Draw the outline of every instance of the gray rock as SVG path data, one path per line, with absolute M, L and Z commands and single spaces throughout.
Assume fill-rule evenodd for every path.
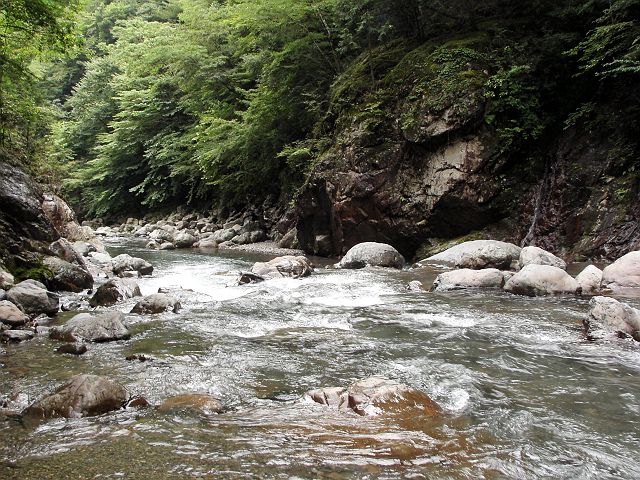
M 1 269 L 0 270 L 0 289 L 3 290 L 7 290 L 14 286 L 15 284 L 15 280 L 13 275 Z
M 92 307 L 103 306 L 110 306 L 126 299 L 141 296 L 141 293 L 138 285 L 134 280 L 118 278 L 119 279 L 113 279 L 108 281 L 97 289 L 94 295 L 89 302 Z
M 432 286 L 432 291 L 442 291 L 477 288 L 502 288 L 504 284 L 504 277 L 502 272 L 497 269 L 485 269 L 479 270 L 465 269 L 461 269 L 448 272 L 444 272 L 437 277 Z
M 346 389 L 337 387 L 315 390 L 307 392 L 306 396 L 315 402 L 345 411 L 351 411 L 363 416 L 400 416 L 409 421 L 413 419 L 418 422 L 426 417 L 436 417 L 442 415 L 442 408 L 424 392 L 382 377 L 374 376 L 355 382 Z
M 43 284 L 34 280 L 26 280 L 16 285 L 7 292 L 7 299 L 14 304 L 22 308 L 27 315 L 45 313 L 48 315 L 54 315 L 58 312 L 59 306 L 59 298 L 56 294 L 49 292 Z
M 28 330 L 13 330 L 5 330 L 0 333 L 0 338 L 3 342 L 8 343 L 16 343 L 32 339 L 35 337 L 35 332 Z
M 5 300 L 7 295 L 5 290 L 0 289 L 0 301 Z
M 197 240 L 195 236 L 187 232 L 181 232 L 173 237 L 173 242 L 176 248 L 191 248 Z
M 592 265 L 589 265 L 576 276 L 576 280 L 580 286 L 583 295 L 589 295 L 599 292 L 603 273 L 600 269 Z
M 157 314 L 169 311 L 177 314 L 181 307 L 180 302 L 174 298 L 161 293 L 155 293 L 157 294 L 152 294 L 145 297 L 136 304 L 131 311 L 131 313 L 144 314 Z
M 176 248 L 174 244 L 170 242 L 164 242 L 157 248 L 160 250 L 164 250 L 162 251 L 169 250 L 173 250 Z
M 265 278 L 259 275 L 249 272 L 241 272 L 238 278 L 236 281 L 236 285 L 242 285 L 254 283 L 259 283 L 265 280 Z
M 20 310 L 17 306 L 10 302 L 3 299 L 0 303 L 0 322 L 9 325 L 13 327 L 24 325 L 30 318 Z
M 82 241 L 77 241 L 72 244 L 74 250 L 82 256 L 86 257 L 92 252 L 97 252 L 97 248 L 94 244 Z
M 60 238 L 51 244 L 49 248 L 58 258 L 72 264 L 78 265 L 83 268 L 86 268 L 86 263 L 82 254 L 75 249 L 74 245 L 64 238 Z M 83 243 L 82 241 L 77 243 Z
M 71 378 L 69 382 L 58 388 L 54 393 L 43 398 L 34 403 L 23 412 L 24 416 L 36 418 L 44 418 L 63 417 L 74 418 L 99 415 L 125 407 L 131 395 L 124 387 L 105 378 L 93 375 L 78 375 Z
M 488 268 L 495 268 L 503 270 L 509 270 L 519 259 L 521 248 L 513 244 L 499 241 L 489 240 L 475 240 L 462 243 L 430 257 L 422 262 L 431 263 L 442 263 L 454 266 L 460 268 L 481 269 Z
M 632 251 L 621 257 L 612 264 L 608 266 L 603 270 L 601 287 L 613 291 L 626 290 L 640 294 L 640 251 Z
M 310 275 L 312 271 L 312 266 L 306 257 L 302 256 L 284 256 L 277 257 L 268 262 L 256 262 L 253 266 L 250 272 L 266 279 L 288 277 L 300 278 Z
M 526 266 L 507 281 L 503 290 L 516 294 L 530 296 L 536 296 L 560 294 L 573 294 L 580 293 L 580 287 L 577 281 L 563 270 L 557 267 L 546 265 L 537 265 L 531 264 Z
M 363 268 L 367 266 L 384 267 L 389 267 L 401 269 L 405 263 L 403 256 L 393 247 L 387 244 L 372 242 L 364 242 L 353 246 L 339 262 L 339 268 L 352 269 Z
M 150 249 L 158 250 L 160 246 L 156 241 L 152 240 L 145 245 L 145 248 Z
M 109 271 L 113 271 L 113 259 L 109 253 L 103 252 L 91 252 L 87 255 L 90 262 L 104 269 L 108 269 Z
M 56 257 L 44 257 L 43 264 L 52 271 L 53 277 L 48 282 L 52 290 L 57 291 L 81 292 L 83 290 L 93 288 L 93 277 L 86 269 L 76 264 L 73 264 Z
M 529 264 L 546 265 L 554 266 L 566 270 L 566 262 L 553 254 L 535 246 L 529 246 L 523 248 L 520 253 L 519 260 L 519 266 L 522 268 Z
M 248 244 L 253 243 L 251 240 L 251 234 L 247 232 L 248 233 L 243 233 L 239 235 L 237 235 L 231 239 L 232 242 L 239 245 L 244 245 Z
M 161 244 L 162 243 L 170 241 L 174 238 L 172 233 L 161 228 L 159 228 L 154 230 L 149 234 L 149 238 Z
M 415 280 L 410 282 L 409 283 L 406 288 L 407 288 L 407 291 L 416 292 L 425 292 L 424 286 L 423 286 L 422 282 L 418 281 L 419 280 Z
M 198 244 L 198 248 L 205 249 L 217 249 L 218 247 L 218 243 L 212 238 L 206 238 L 201 240 Z
M 86 313 L 82 313 L 75 316 L 64 325 L 52 328 L 50 332 L 50 338 L 61 341 L 74 343 L 83 341 L 100 343 L 112 341 L 129 339 L 131 335 L 124 324 L 124 315 L 120 312 L 106 312 L 96 316 Z
M 218 244 L 222 243 L 226 241 L 230 241 L 237 235 L 237 231 L 232 228 L 224 228 L 214 232 L 212 237 Z
M 592 298 L 589 304 L 589 312 L 587 318 L 583 322 L 587 335 L 591 338 L 601 338 L 609 334 L 621 334 L 633 336 L 636 340 L 640 340 L 640 310 L 633 308 L 626 304 L 609 297 L 596 296 Z
M 56 353 L 68 354 L 75 355 L 81 355 L 87 352 L 87 346 L 83 343 L 65 343 L 56 349 Z
M 122 254 L 113 258 L 113 270 L 114 274 L 119 275 L 125 271 L 136 271 L 143 275 L 151 275 L 153 272 L 153 267 L 150 263 L 143 259 L 131 256 L 127 254 Z

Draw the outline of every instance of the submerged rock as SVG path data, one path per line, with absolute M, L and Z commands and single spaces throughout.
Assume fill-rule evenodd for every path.
M 479 270 L 463 269 L 440 273 L 432 285 L 432 291 L 440 291 L 455 290 L 473 288 L 502 288 L 504 284 L 504 275 L 499 269 L 485 269 Z
M 612 290 L 613 291 L 631 289 L 637 289 L 636 293 L 640 294 L 640 251 L 632 251 L 621 257 L 612 264 L 608 266 L 603 270 L 601 287 Z
M 159 411 L 164 412 L 175 410 L 188 409 L 197 410 L 207 414 L 217 413 L 222 413 L 224 409 L 223 405 L 215 398 L 207 394 L 183 394 L 167 398 L 158 408 Z
M 29 317 L 17 307 L 17 306 L 10 302 L 3 299 L 0 303 L 0 323 L 3 323 L 12 326 L 12 327 L 24 325 L 29 319 Z
M 509 270 L 519 260 L 520 254 L 522 249 L 514 244 L 492 240 L 475 240 L 462 243 L 430 257 L 422 262 L 444 263 L 460 268 L 479 269 L 494 268 L 502 270 Z
M 87 346 L 83 343 L 65 343 L 56 349 L 56 353 L 76 355 L 81 355 L 87 352 Z
M 240 272 L 240 275 L 236 281 L 236 285 L 242 285 L 261 282 L 265 280 L 265 278 L 259 275 L 249 272 Z
M 169 311 L 176 313 L 180 310 L 181 306 L 180 302 L 176 299 L 167 295 L 160 293 L 152 294 L 145 297 L 136 304 L 131 311 L 131 313 L 144 314 L 157 314 Z
M 48 315 L 54 315 L 58 312 L 59 306 L 59 297 L 46 289 L 45 285 L 34 280 L 26 280 L 16 285 L 7 292 L 7 299 L 16 305 L 20 306 L 25 313 L 30 315 L 44 313 Z
M 566 271 L 566 262 L 553 254 L 538 247 L 534 246 L 523 247 L 520 253 L 519 260 L 519 265 L 521 269 L 528 265 L 532 264 L 537 265 L 548 265 L 557 267 Z
M 535 296 L 561 294 L 573 294 L 580 293 L 580 287 L 577 281 L 565 271 L 557 267 L 546 265 L 537 265 L 531 264 L 526 266 L 507 281 L 504 287 L 506 291 L 520 295 Z
M 305 277 L 311 274 L 312 270 L 312 266 L 306 257 L 302 256 L 284 256 L 277 257 L 268 262 L 256 262 L 253 266 L 250 272 L 266 279 L 288 277 L 298 278 Z
M 591 338 L 600 338 L 608 334 L 619 334 L 628 335 L 640 341 L 640 310 L 634 308 L 626 304 L 609 297 L 597 296 L 592 298 L 589 304 L 589 310 L 587 318 L 582 321 L 587 335 Z
M 440 406 L 425 393 L 409 386 L 382 377 L 374 376 L 355 382 L 346 389 L 342 388 L 328 388 L 310 391 L 305 395 L 315 402 L 345 411 L 352 411 L 362 416 L 399 415 L 406 418 L 417 417 L 429 417 L 440 416 L 443 412 Z
M 114 279 L 108 281 L 97 289 L 94 295 L 89 302 L 92 307 L 103 306 L 111 306 L 123 300 L 139 296 L 141 296 L 140 288 L 134 280 L 122 278 Z
M 130 397 L 129 392 L 122 386 L 106 378 L 93 375 L 78 375 L 71 378 L 70 381 L 60 387 L 53 393 L 35 402 L 23 412 L 24 417 L 43 418 L 64 417 L 73 418 L 99 415 L 125 407 Z
M 372 242 L 364 242 L 358 244 L 351 248 L 339 262 L 339 267 L 347 269 L 357 269 L 369 266 L 376 267 L 387 267 L 400 269 L 404 266 L 405 262 L 404 258 L 395 248 L 388 244 Z
M 596 294 L 595 293 L 599 292 L 603 273 L 600 269 L 592 265 L 589 265 L 576 276 L 576 280 L 581 288 L 582 295 Z
M 107 312 L 96 316 L 86 313 L 82 313 L 75 316 L 64 325 L 62 326 L 53 327 L 50 332 L 50 338 L 61 341 L 74 343 L 80 341 L 97 342 L 95 343 L 129 339 L 131 335 L 124 323 L 124 315 L 120 312 Z

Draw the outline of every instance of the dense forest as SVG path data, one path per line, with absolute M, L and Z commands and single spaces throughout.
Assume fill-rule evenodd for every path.
M 637 194 L 640 104 L 640 0 L 537 0 L 528 2 L 451 0 L 2 0 L 0 129 L 2 156 L 25 165 L 61 190 L 81 216 L 115 218 L 184 206 L 202 210 L 259 204 L 269 197 L 286 206 L 294 204 L 327 160 L 358 146 L 381 147 L 400 135 L 407 148 L 430 150 L 447 142 L 454 124 L 457 136 L 480 131 L 491 174 L 534 187 L 549 167 L 550 145 L 556 145 L 561 134 L 577 127 L 586 137 L 602 135 L 607 143 L 597 160 L 607 166 L 598 176 L 616 178 L 615 192 L 627 206 Z M 450 228 L 427 233 L 443 236 L 466 233 Z M 438 132 L 439 119 L 449 126 Z

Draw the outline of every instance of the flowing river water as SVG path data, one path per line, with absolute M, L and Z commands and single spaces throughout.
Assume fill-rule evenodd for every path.
M 13 417 L 0 418 L 0 478 L 278 478 L 398 478 L 640 478 L 640 348 L 631 341 L 588 342 L 580 328 L 589 300 L 570 298 L 523 298 L 500 292 L 431 293 L 407 291 L 407 282 L 418 279 L 428 286 L 437 272 L 429 268 L 396 271 L 377 269 L 351 271 L 319 268 L 309 278 L 272 280 L 256 285 L 231 286 L 238 270 L 249 270 L 253 262 L 271 257 L 245 253 L 206 253 L 195 251 L 149 251 L 130 241 L 108 248 L 113 255 L 125 252 L 148 259 L 155 265 L 154 277 L 139 279 L 143 294 L 155 293 L 159 287 L 183 287 L 181 312 L 150 316 L 128 315 L 132 340 L 92 345 L 83 357 L 54 354 L 57 343 L 42 336 L 26 343 L 6 346 L 0 357 L 0 393 L 39 398 L 73 375 L 83 373 L 105 375 L 157 405 L 170 396 L 183 393 L 209 393 L 220 399 L 228 411 L 212 415 L 194 410 L 127 409 L 93 418 L 51 420 L 35 426 Z M 446 415 L 434 421 L 417 418 L 403 426 L 337 411 L 303 400 L 304 392 L 317 387 L 342 386 L 376 373 L 424 390 L 444 408 Z M 145 362 L 125 360 L 131 354 L 143 354 L 153 359 Z M 128 313 L 134 301 L 112 307 Z M 63 314 L 55 323 L 63 323 L 71 314 Z

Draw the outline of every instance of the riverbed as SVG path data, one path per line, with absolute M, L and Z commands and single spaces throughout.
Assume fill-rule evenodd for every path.
M 438 271 L 428 267 L 398 271 L 385 269 L 335 270 L 326 260 L 315 259 L 316 271 L 308 278 L 271 280 L 258 284 L 233 286 L 237 272 L 268 256 L 243 252 L 149 251 L 136 241 L 123 240 L 108 247 L 113 256 L 124 252 L 147 259 L 156 267 L 152 277 L 138 279 L 143 294 L 152 294 L 160 288 L 177 288 L 183 309 L 177 314 L 126 316 L 133 337 L 127 341 L 91 345 L 83 357 L 54 354 L 58 343 L 43 336 L 19 345 L 8 345 L 0 360 L 0 393 L 37 399 L 77 373 L 105 375 L 156 405 L 168 397 L 183 393 L 208 393 L 219 399 L 226 408 L 222 415 L 191 410 L 128 409 L 93 418 L 51 420 L 37 425 L 25 424 L 15 417 L 0 418 L 0 478 L 306 478 L 469 478 L 640 478 L 640 425 L 640 348 L 632 340 L 589 342 L 583 334 L 581 322 L 587 311 L 588 299 L 518 297 L 499 291 L 434 293 L 410 291 L 406 285 L 416 279 L 428 286 Z M 303 399 L 307 390 L 330 386 L 344 386 L 370 375 L 382 375 L 425 391 L 446 410 L 442 418 L 400 425 L 328 409 Z M 134 300 L 112 307 L 127 313 L 134 306 Z M 147 361 L 128 361 L 125 357 L 138 354 L 151 358 Z M 65 313 L 52 324 L 63 323 L 73 314 Z

